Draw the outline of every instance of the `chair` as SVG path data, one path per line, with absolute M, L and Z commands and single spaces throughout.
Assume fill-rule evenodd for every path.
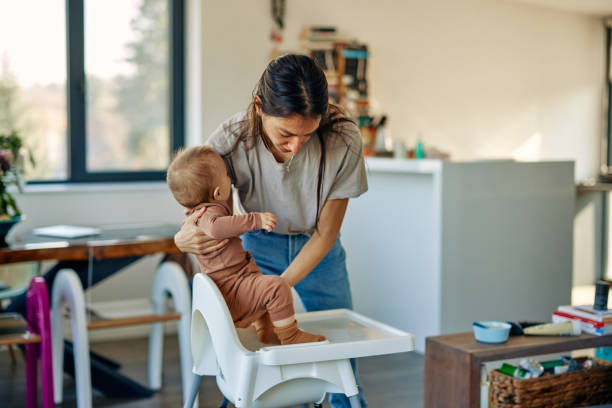
M 52 350 L 48 291 L 44 279 L 40 277 L 31 278 L 26 294 L 26 307 L 27 329 L 25 333 L 16 333 L 0 335 L 0 345 L 10 345 L 25 344 L 26 364 L 26 391 L 25 404 L 26 408 L 34 408 L 38 406 L 38 359 L 40 358 L 42 389 L 42 404 L 44 408 L 50 408 L 54 407 L 53 393 Z M 0 326 L 13 327 L 20 323 L 11 319 Z
M 191 345 L 194 364 L 190 395 L 185 404 L 185 408 L 192 408 L 202 375 L 216 376 L 217 383 L 224 396 L 239 408 L 279 407 L 313 402 L 319 407 L 328 392 L 343 393 L 349 397 L 352 408 L 360 407 L 357 388 L 349 358 L 395 353 L 413 350 L 413 336 L 345 309 L 297 314 L 296 318 L 305 330 L 324 334 L 329 340 L 325 342 L 267 347 L 253 340 L 254 334 L 248 330 L 240 330 L 240 336 L 235 328 L 226 304 L 220 292 L 212 280 L 204 274 L 199 273 L 193 278 L 193 304 L 191 334 Z
M 34 277 L 29 285 L 26 297 L 26 304 L 28 327 L 28 332 L 37 333 L 40 337 L 40 343 L 26 343 L 26 407 L 32 408 L 37 406 L 37 372 L 38 358 L 40 357 L 41 376 L 42 388 L 42 400 L 44 408 L 50 408 L 54 407 L 53 395 L 53 382 L 52 341 L 48 292 L 45 281 L 42 277 Z
M 178 331 L 183 394 L 185 399 L 189 389 L 191 358 L 189 333 L 191 322 L 191 302 L 187 278 L 181 267 L 176 262 L 161 262 L 156 271 L 152 288 L 153 315 L 141 316 L 86 322 L 83 288 L 77 275 L 72 269 L 61 269 L 55 279 L 52 291 L 53 368 L 55 381 L 55 403 L 61 403 L 63 398 L 64 330 L 64 312 L 67 305 L 70 312 L 71 327 L 73 335 L 73 347 L 75 371 L 77 406 L 83 408 L 92 407 L 91 374 L 87 330 L 99 329 L 139 324 L 152 324 L 149 342 L 149 387 L 154 390 L 161 389 L 163 352 L 163 322 L 171 320 L 179 320 Z M 167 296 L 171 296 L 177 313 L 167 313 Z

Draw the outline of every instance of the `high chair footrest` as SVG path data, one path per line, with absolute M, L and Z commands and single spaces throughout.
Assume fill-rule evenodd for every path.
M 134 316 L 116 319 L 107 319 L 93 320 L 87 323 L 87 328 L 91 330 L 136 325 L 156 323 L 161 322 L 178 320 L 181 318 L 181 314 L 175 313 L 168 313 L 164 314 L 155 314 Z
M 386 325 L 382 323 L 346 309 L 337 309 L 324 311 L 296 314 L 300 328 L 309 332 L 325 335 L 327 339 L 325 342 L 306 343 L 291 345 L 263 347 L 258 352 L 262 363 L 266 365 L 279 365 L 345 359 L 405 352 L 414 350 L 414 342 L 413 335 Z

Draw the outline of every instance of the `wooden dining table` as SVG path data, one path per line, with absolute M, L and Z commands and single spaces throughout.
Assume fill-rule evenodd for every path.
M 0 264 L 7 264 L 24 262 L 63 261 L 79 261 L 88 265 L 103 265 L 105 260 L 140 257 L 157 254 L 180 255 L 179 249 L 175 246 L 173 238 L 180 226 L 171 224 L 123 224 L 99 226 L 99 234 L 71 239 L 54 236 L 43 236 L 35 234 L 31 231 L 13 237 L 7 241 L 8 246 L 0 248 Z M 67 299 L 73 303 L 69 305 L 71 316 L 74 366 L 77 371 L 75 377 L 77 385 L 77 406 L 82 407 L 91 407 L 91 380 L 89 372 L 79 375 L 78 366 L 90 366 L 90 360 L 87 330 L 99 329 L 138 324 L 156 323 L 182 319 L 179 313 L 155 313 L 142 316 L 132 316 L 116 319 L 93 319 L 87 318 L 82 281 L 76 278 L 65 280 L 58 292 L 51 297 Z M 122 382 L 122 377 L 118 372 L 116 377 Z M 64 272 L 75 272 L 63 270 L 59 271 L 58 276 Z M 110 366 L 119 367 L 110 360 Z
M 180 252 L 174 243 L 173 236 L 179 230 L 179 225 L 165 224 L 123 224 L 121 225 L 110 225 L 100 227 L 100 233 L 95 235 L 70 239 L 66 238 L 37 235 L 30 231 L 7 240 L 8 246 L 0 249 L 0 264 L 51 260 L 60 261 L 71 260 L 108 259 L 135 256 L 142 256 L 160 253 L 172 254 Z

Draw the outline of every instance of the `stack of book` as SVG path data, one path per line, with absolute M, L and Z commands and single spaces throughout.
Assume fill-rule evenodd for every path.
M 300 34 L 301 39 L 304 41 L 312 42 L 329 43 L 334 43 L 337 39 L 337 30 L 335 26 L 310 26 L 305 28 L 304 28 Z
M 335 49 L 336 43 L 338 40 L 337 31 L 334 26 L 310 26 L 312 27 L 307 27 L 302 30 L 299 36 L 303 47 L 309 50 L 331 50 Z M 331 67 L 327 68 L 331 70 Z
M 553 322 L 561 322 L 571 320 L 575 320 L 580 321 L 581 325 L 582 331 L 588 333 L 595 335 L 603 335 L 612 334 L 612 310 L 601 311 L 593 309 L 592 305 L 586 305 L 584 306 L 559 306 L 557 311 L 553 312 Z

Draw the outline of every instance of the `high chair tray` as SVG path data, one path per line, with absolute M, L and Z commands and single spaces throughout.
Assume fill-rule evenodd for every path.
M 336 309 L 332 310 L 296 314 L 296 318 L 301 329 L 326 336 L 327 340 L 322 342 L 280 346 L 265 346 L 260 343 L 260 348 L 245 344 L 246 349 L 257 350 L 263 364 L 270 365 L 293 364 L 305 362 L 323 361 L 398 353 L 414 350 L 414 342 L 413 335 L 379 322 L 347 309 Z

